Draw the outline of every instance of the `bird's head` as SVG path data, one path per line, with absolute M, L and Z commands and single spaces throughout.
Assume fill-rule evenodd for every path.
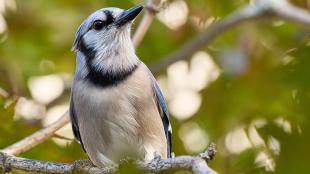
M 125 10 L 117 8 L 104 8 L 97 11 L 93 13 L 81 24 L 76 33 L 75 38 L 73 45 L 73 49 L 79 54 L 83 54 L 86 59 L 87 64 L 92 67 L 99 70 L 106 69 L 118 69 L 114 66 L 125 66 L 122 64 L 127 62 L 123 60 L 131 59 L 132 57 L 136 57 L 133 45 L 131 39 L 130 35 L 131 29 L 131 25 L 133 21 L 143 8 L 143 5 L 139 5 L 132 8 Z
M 124 39 L 130 39 L 130 30 L 132 22 L 141 11 L 143 8 L 142 4 L 134 7 L 127 10 L 116 8 L 104 8 L 97 11 L 91 14 L 80 26 L 76 33 L 76 37 L 73 46 L 73 50 L 83 51 L 83 46 L 88 47 L 86 48 L 100 49 L 104 46 L 108 46 L 117 42 L 122 42 L 119 44 L 131 44 L 129 43 L 123 43 Z

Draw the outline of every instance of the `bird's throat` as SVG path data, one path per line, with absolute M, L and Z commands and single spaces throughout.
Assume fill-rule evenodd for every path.
M 117 71 L 101 71 L 93 67 L 88 67 L 88 73 L 86 77 L 86 79 L 90 81 L 91 83 L 95 85 L 103 88 L 117 85 L 121 82 L 125 80 L 134 73 L 137 68 L 138 68 L 139 64 L 136 64 L 131 67 L 130 68 Z
M 136 56 L 133 50 L 129 50 L 120 48 L 110 49 L 104 49 L 97 51 L 94 48 L 86 46 L 83 38 L 80 43 L 79 48 L 80 52 L 84 55 L 87 71 L 87 75 L 84 77 L 88 80 L 93 84 L 97 86 L 104 87 L 114 86 L 125 80 L 139 67 L 140 61 Z

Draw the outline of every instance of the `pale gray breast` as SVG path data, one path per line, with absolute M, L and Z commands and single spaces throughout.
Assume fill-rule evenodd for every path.
M 143 158 L 149 153 L 156 151 L 163 153 L 166 148 L 165 137 L 160 117 L 156 105 L 150 79 L 142 64 L 135 72 L 122 83 L 115 86 L 104 88 L 97 87 L 83 81 L 75 81 L 73 89 L 76 107 L 76 113 L 79 125 L 79 129 L 84 146 L 90 158 L 96 165 L 101 166 L 103 162 L 107 162 L 106 157 L 114 161 L 117 161 L 127 155 Z

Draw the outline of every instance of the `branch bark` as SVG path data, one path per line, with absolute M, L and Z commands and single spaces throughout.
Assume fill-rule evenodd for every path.
M 55 132 L 69 123 L 69 120 L 68 111 L 67 111 L 56 121 L 50 125 L 46 127 L 19 141 L 11 145 L 6 148 L 1 150 L 1 152 L 12 155 L 16 155 L 26 151 L 43 142 L 49 138 L 54 135 Z
M 190 59 L 192 54 L 206 46 L 222 33 L 230 29 L 230 28 L 245 22 L 268 17 L 275 17 L 286 20 L 305 25 L 310 26 L 310 13 L 300 8 L 296 7 L 292 5 L 286 0 L 256 0 L 253 5 L 250 4 L 241 8 L 230 15 L 224 18 L 218 22 L 212 25 L 204 32 L 195 37 L 193 40 L 187 43 L 180 48 L 174 52 L 163 58 L 156 63 L 151 66 L 151 70 L 154 74 L 158 74 L 162 70 L 167 68 L 171 64 L 177 61 L 182 60 Z
M 82 164 L 79 164 L 79 162 L 71 164 L 63 163 L 34 160 L 12 156 L 4 153 L 0 151 L 0 169 L 5 173 L 14 170 L 36 173 L 57 174 L 66 174 L 79 173 L 100 174 L 104 174 L 114 172 L 119 169 L 116 167 L 99 168 L 92 166 L 86 166 Z M 202 153 L 197 156 L 180 156 L 173 158 L 165 159 L 161 159 L 160 156 L 155 156 L 153 160 L 149 161 L 140 161 L 136 162 L 137 168 L 143 171 L 153 173 L 158 173 L 170 171 L 178 171 L 183 170 L 190 171 L 196 174 L 216 174 L 216 172 L 209 168 L 206 162 L 214 158 L 216 152 L 214 144 L 211 144 L 206 152 Z

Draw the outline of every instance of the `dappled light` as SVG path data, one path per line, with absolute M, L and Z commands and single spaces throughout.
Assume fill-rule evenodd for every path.
M 0 0 L 0 34 L 3 34 L 7 29 L 7 24 L 5 20 L 4 16 L 8 9 L 10 11 L 15 11 L 16 9 L 16 4 L 15 0 Z
M 206 149 L 208 144 L 210 143 L 210 140 L 208 136 L 204 130 L 196 123 L 194 122 L 188 122 L 184 124 L 183 124 L 179 130 L 178 134 L 180 138 L 184 144 L 186 149 L 189 153 L 197 153 L 202 151 Z
M 265 147 L 266 145 L 265 141 L 263 139 L 259 134 L 257 129 L 261 128 L 267 124 L 267 121 L 261 118 L 262 119 L 253 120 L 251 124 L 249 125 L 248 132 L 248 137 L 252 146 L 257 147 Z
M 40 119 L 44 117 L 46 111 L 46 107 L 44 105 L 40 104 L 33 100 L 25 98 L 26 97 L 20 97 L 17 101 L 15 108 L 14 120 L 18 120 L 22 118 L 30 120 L 33 119 Z
M 276 125 L 283 129 L 283 131 L 285 131 L 287 133 L 291 134 L 292 132 L 291 124 L 287 119 L 286 121 L 283 117 L 279 117 L 274 120 L 274 121 Z
M 165 25 L 171 29 L 175 30 L 182 26 L 187 22 L 189 10 L 187 5 L 185 1 L 183 0 L 177 0 L 170 3 L 169 3 L 167 7 L 160 12 L 157 16 L 159 20 L 160 21 L 165 24 Z
M 256 156 L 255 163 L 259 166 L 257 167 L 262 167 L 268 172 L 273 172 L 275 169 L 275 163 L 273 159 L 268 156 L 270 155 L 266 152 L 260 152 L 259 154 L 258 152 L 257 158 Z
M 58 105 L 53 107 L 48 110 L 44 119 L 42 119 L 42 122 L 43 126 L 47 126 L 54 122 L 58 119 L 68 110 L 69 106 L 68 104 L 63 104 L 65 105 Z M 56 136 L 51 140 L 55 141 L 58 145 L 62 146 L 65 146 L 72 142 L 74 138 L 73 135 L 72 128 L 71 124 L 67 124 L 67 125 L 60 129 L 56 132 Z M 56 137 L 59 136 L 61 137 Z
M 228 133 L 225 138 L 225 144 L 227 149 L 230 153 L 234 153 L 238 154 L 250 148 L 251 148 L 251 144 L 250 140 L 249 140 L 246 132 L 244 129 L 244 127 L 241 127 L 237 128 L 231 132 Z
M 159 78 L 159 82 L 163 89 L 164 93 L 165 93 L 169 103 L 169 107 L 172 115 L 181 120 L 187 119 L 191 117 L 198 111 L 201 106 L 202 98 L 198 92 L 206 88 L 208 84 L 217 79 L 220 73 L 219 69 L 212 59 L 210 55 L 203 51 L 200 51 L 194 54 L 190 62 L 182 61 L 177 62 L 169 66 L 167 70 L 167 77 L 163 77 Z
M 203 30 L 205 29 L 215 22 L 216 22 L 217 18 L 216 18 L 212 16 L 207 19 L 208 20 L 203 20 L 198 16 L 191 16 L 190 19 L 193 23 L 199 30 Z
M 64 83 L 60 75 L 49 75 L 48 76 L 34 77 L 30 78 L 28 82 L 28 84 L 32 97 L 37 101 L 44 104 L 47 104 L 54 100 L 62 94 L 64 90 Z
M 173 115 L 177 118 L 182 120 L 183 119 L 187 119 L 194 115 L 199 109 L 201 104 L 201 96 L 196 92 L 192 90 L 187 90 L 185 89 L 175 94 L 173 98 L 169 103 L 170 110 Z

